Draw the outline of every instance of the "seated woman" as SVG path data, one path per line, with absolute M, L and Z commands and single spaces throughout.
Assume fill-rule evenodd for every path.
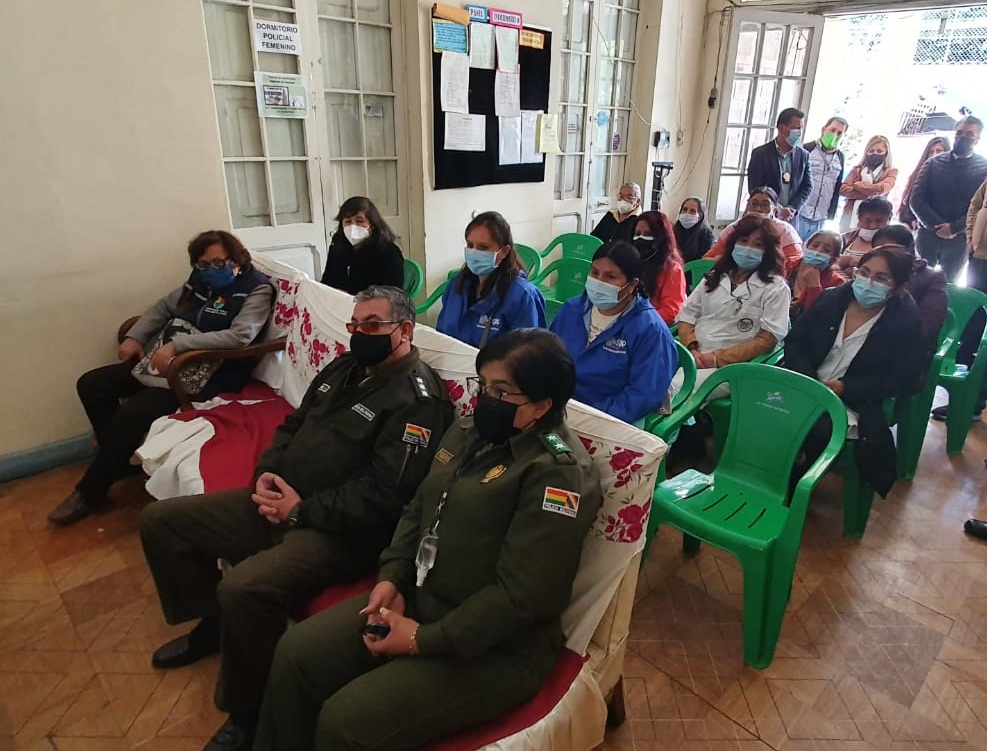
M 847 406 L 851 425 L 857 425 L 856 457 L 862 478 L 883 497 L 889 492 L 896 478 L 896 450 L 883 407 L 885 400 L 913 393 L 917 389 L 923 370 L 923 349 L 915 346 L 915 335 L 921 325 L 917 307 L 905 288 L 912 270 L 912 257 L 899 248 L 878 247 L 864 256 L 856 271 L 853 283 L 827 291 L 796 322 L 786 340 L 784 365 L 789 369 L 820 380 L 840 397 Z M 828 436 L 827 428 L 820 437 L 810 436 L 806 449 L 808 461 Z
M 678 252 L 674 232 L 667 216 L 659 211 L 648 211 L 639 216 L 635 229 L 633 243 L 641 257 L 642 267 L 642 285 L 653 306 L 667 325 L 673 323 L 686 298 L 686 281 L 682 262 Z
M 389 547 L 380 556 L 379 582 L 370 594 L 352 598 L 289 629 L 280 640 L 267 685 L 254 747 L 275 751 L 372 748 L 402 751 L 477 724 L 532 698 L 550 674 L 565 641 L 559 618 L 568 605 L 584 539 L 601 505 L 600 477 L 577 435 L 564 423 L 564 410 L 576 384 L 573 363 L 558 338 L 543 329 L 506 332 L 477 353 L 476 411 L 446 431 L 431 469 L 402 516 Z
M 842 252 L 843 244 L 842 236 L 838 232 L 831 230 L 821 230 L 809 237 L 805 246 L 803 259 L 788 277 L 788 283 L 792 291 L 790 317 L 792 321 L 813 304 L 823 290 L 844 284 L 847 280 L 838 270 L 836 262 Z
M 714 242 L 713 232 L 707 220 L 705 202 L 700 197 L 692 196 L 682 201 L 674 228 L 676 242 L 684 263 L 699 259 L 710 249 Z
M 544 298 L 538 288 L 528 280 L 515 250 L 510 226 L 501 214 L 489 210 L 478 215 L 466 226 L 466 262 L 460 273 L 450 281 L 442 297 L 442 308 L 437 320 L 437 330 L 481 349 L 488 341 L 513 329 L 535 327 L 546 328 L 546 322 Z
M 188 333 L 178 333 L 150 353 L 149 367 L 163 375 L 174 356 L 193 349 L 229 349 L 247 346 L 261 337 L 269 320 L 275 292 L 268 278 L 253 268 L 250 254 L 236 237 L 222 230 L 199 233 L 189 244 L 187 252 L 193 270 L 185 284 L 159 300 L 130 328 L 118 350 L 119 363 L 101 367 L 81 375 L 76 389 L 93 429 L 99 449 L 73 492 L 48 515 L 49 522 L 68 526 L 108 504 L 107 493 L 113 483 L 136 470 L 129 461 L 155 419 L 177 410 L 178 400 L 169 388 L 146 386 L 131 373 L 162 333 L 184 328 Z M 256 362 L 248 359 L 227 361 L 211 377 L 197 396 L 202 401 L 222 392 L 237 391 L 245 385 Z
M 876 231 L 872 241 L 874 247 L 889 246 L 899 247 L 907 252 L 912 258 L 912 272 L 908 282 L 907 289 L 916 303 L 922 323 L 922 333 L 928 364 L 937 349 L 939 333 L 946 319 L 948 308 L 947 280 L 942 270 L 930 268 L 926 260 L 915 255 L 915 239 L 911 230 L 903 224 L 890 224 Z
M 633 182 L 627 182 L 620 187 L 615 208 L 604 214 L 590 233 L 605 243 L 614 240 L 630 240 L 634 232 L 635 218 L 642 213 L 641 202 L 642 197 L 640 185 Z
M 403 256 L 395 241 L 395 235 L 372 202 L 366 197 L 350 197 L 342 204 L 335 218 L 338 224 L 329 247 L 327 260 L 321 283 L 351 294 L 355 294 L 372 285 L 384 285 L 404 288 L 404 275 Z
M 772 220 L 761 216 L 747 216 L 737 222 L 726 245 L 726 253 L 719 258 L 702 283 L 693 290 L 678 318 L 678 338 L 694 355 L 699 371 L 700 382 L 711 373 L 710 369 L 733 363 L 744 362 L 772 351 L 785 337 L 788 330 L 791 293 L 782 273 L 782 258 L 778 249 L 779 238 Z
M 862 257 L 874 247 L 873 239 L 877 231 L 888 225 L 892 217 L 893 209 L 891 202 L 883 196 L 874 196 L 860 201 L 857 213 L 858 222 L 854 229 L 843 234 L 844 246 L 844 252 L 838 260 L 838 266 L 843 271 L 849 271 L 856 267 Z
M 564 342 L 576 365 L 576 399 L 629 423 L 633 423 L 656 411 L 663 401 L 678 365 L 678 358 L 671 333 L 648 300 L 640 283 L 643 271 L 640 256 L 633 246 L 622 240 L 602 245 L 594 255 L 585 293 L 566 302 L 553 321 L 551 328 Z
M 750 194 L 743 217 L 725 228 L 707 253 L 702 257 L 715 259 L 729 254 L 728 245 L 733 236 L 740 221 L 747 216 L 755 216 L 770 220 L 779 238 L 780 250 L 783 256 L 784 273 L 789 274 L 803 257 L 802 240 L 792 225 L 774 216 L 778 206 L 778 194 L 770 187 L 764 186 L 753 190 Z

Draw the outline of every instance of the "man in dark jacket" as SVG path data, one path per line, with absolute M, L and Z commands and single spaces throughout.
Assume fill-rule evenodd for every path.
M 394 287 L 371 287 L 358 294 L 350 324 L 351 352 L 334 360 L 315 378 L 298 409 L 286 418 L 255 469 L 255 487 L 158 501 L 143 509 L 140 525 L 142 543 L 167 622 L 175 624 L 201 617 L 193 631 L 158 648 L 152 659 L 155 668 L 171 668 L 189 664 L 222 648 L 221 671 L 216 696 L 217 704 L 231 716 L 207 748 L 232 750 L 249 748 L 275 646 L 284 631 L 290 609 L 334 583 L 358 579 L 374 569 L 379 554 L 389 542 L 404 507 L 426 474 L 441 436 L 453 420 L 453 410 L 443 382 L 420 358 L 412 342 L 415 313 L 407 294 Z M 222 578 L 215 563 L 221 558 L 233 566 Z
M 835 116 L 830 118 L 824 126 L 819 140 L 806 143 L 805 148 L 808 154 L 809 170 L 812 180 L 812 190 L 806 201 L 797 214 L 793 223 L 803 241 L 807 241 L 811 236 L 821 229 L 827 219 L 834 219 L 839 198 L 839 191 L 842 184 L 845 165 L 845 154 L 837 147 L 848 126 L 847 120 Z
M 806 202 L 813 188 L 813 178 L 809 168 L 808 152 L 800 146 L 804 113 L 796 108 L 786 108 L 777 117 L 777 135 L 772 141 L 752 150 L 747 170 L 747 183 L 749 192 L 760 186 L 771 186 L 780 197 L 776 216 L 780 219 L 790 222 Z
M 977 118 L 968 115 L 956 123 L 954 144 L 951 151 L 933 157 L 926 161 L 914 183 L 910 199 L 910 207 L 920 224 L 916 245 L 918 253 L 932 265 L 940 265 L 948 280 L 955 283 L 965 263 L 967 254 L 966 217 L 971 198 L 987 177 L 987 159 L 972 152 L 982 133 L 983 123 Z

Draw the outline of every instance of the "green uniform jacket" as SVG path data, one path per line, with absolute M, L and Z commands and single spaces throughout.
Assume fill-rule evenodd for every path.
M 432 468 L 400 520 L 390 546 L 382 553 L 379 579 L 393 582 L 409 603 L 409 611 L 421 622 L 416 639 L 420 654 L 476 657 L 495 647 L 517 652 L 556 650 L 564 643 L 559 619 L 568 603 L 585 536 L 602 502 L 598 471 L 577 436 L 561 422 L 552 430 L 521 433 L 498 447 L 482 443 L 470 418 L 464 418 L 445 433 Z M 417 587 L 415 560 L 419 542 L 433 522 L 437 506 L 443 497 L 435 562 L 422 587 Z
M 279 475 L 302 496 L 301 524 L 325 531 L 343 532 L 376 528 L 393 529 L 403 509 L 427 473 L 441 436 L 454 419 L 448 392 L 437 375 L 420 359 L 416 348 L 409 355 L 384 367 L 376 368 L 371 375 L 348 353 L 336 359 L 314 378 L 298 409 L 289 415 L 276 432 L 271 446 L 260 458 L 254 477 L 268 471 Z

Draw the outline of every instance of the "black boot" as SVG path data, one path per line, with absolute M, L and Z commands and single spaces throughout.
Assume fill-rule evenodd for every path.
M 987 540 L 987 521 L 972 518 L 965 521 L 964 526 L 964 531 L 971 536 Z
M 231 716 L 209 741 L 202 751 L 248 751 L 252 748 L 256 724 L 247 724 L 237 721 Z

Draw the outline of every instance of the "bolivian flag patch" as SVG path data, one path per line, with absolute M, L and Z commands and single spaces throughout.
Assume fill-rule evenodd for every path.
M 408 423 L 405 428 L 403 439 L 404 442 L 424 448 L 428 445 L 430 438 L 431 430 L 425 428 L 414 424 Z
M 543 510 L 564 515 L 571 517 L 576 517 L 578 510 L 580 494 L 568 490 L 547 486 L 544 495 L 542 507 Z

